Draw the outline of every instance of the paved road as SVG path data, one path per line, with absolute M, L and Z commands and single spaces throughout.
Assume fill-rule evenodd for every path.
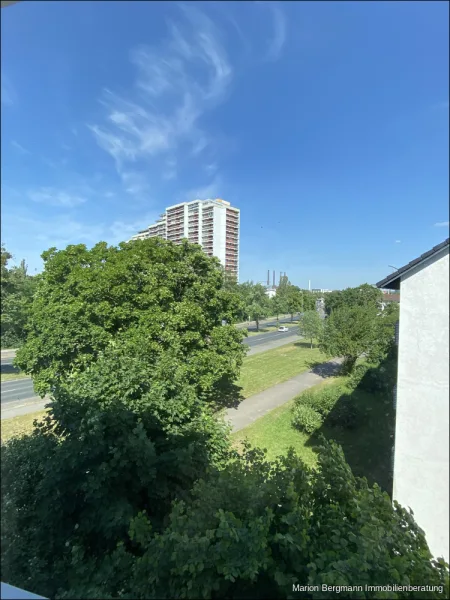
M 24 400 L 36 397 L 32 380 L 29 378 L 25 378 L 16 380 L 6 381 L 1 383 L 1 405 L 3 406 L 11 402 L 14 402 L 20 400 Z
M 21 404 L 25 401 L 29 402 L 31 400 L 37 401 L 40 398 L 36 396 L 31 378 L 25 378 L 21 379 L 1 382 L 1 408 L 6 410 L 9 404 L 11 408 L 19 402 Z M 245 339 L 244 343 L 250 347 L 249 355 L 255 354 L 292 342 L 299 336 L 297 327 L 293 327 L 286 332 L 279 332 L 277 331 L 259 334 Z M 1 358 L 1 363 L 2 367 L 12 367 L 13 357 Z M 265 326 L 276 325 L 276 320 L 272 323 L 266 323 Z M 290 318 L 279 321 L 282 322 L 290 322 Z
M 244 340 L 244 343 L 252 348 L 271 342 L 275 340 L 287 339 L 288 341 L 292 341 L 292 338 L 299 335 L 298 327 L 293 327 L 284 332 L 279 332 L 277 331 L 259 334 L 255 336 L 249 337 Z

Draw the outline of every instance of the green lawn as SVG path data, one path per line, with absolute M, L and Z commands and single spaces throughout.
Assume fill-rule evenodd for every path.
M 2 420 L 1 423 L 1 438 L 4 443 L 13 437 L 20 436 L 31 433 L 33 428 L 33 420 L 42 418 L 45 415 L 46 411 L 45 410 Z
M 316 348 L 311 349 L 308 343 L 299 341 L 284 346 L 245 358 L 238 383 L 242 388 L 242 395 L 245 399 L 250 396 L 291 378 L 310 369 L 313 363 L 326 361 L 326 357 Z
M 385 491 L 391 492 L 390 472 L 393 424 L 392 398 L 376 393 L 370 393 L 358 390 L 355 393 L 362 407 L 364 417 L 362 423 L 355 429 L 349 430 L 332 427 L 325 423 L 316 434 L 310 435 L 296 431 L 291 424 L 291 409 L 293 400 L 265 415 L 246 428 L 232 435 L 235 447 L 240 448 L 243 440 L 248 439 L 252 445 L 267 449 L 268 458 L 272 459 L 277 456 L 285 454 L 291 446 L 308 466 L 314 467 L 316 463 L 316 448 L 319 432 L 329 439 L 333 439 L 342 446 L 347 460 L 356 476 L 366 476 L 370 484 L 377 482 Z M 329 378 L 313 389 L 317 389 L 325 385 L 339 385 L 346 382 L 343 377 Z
M 1 373 L 1 381 L 7 381 L 11 380 L 22 379 L 28 377 L 25 374 L 18 372 L 14 373 Z

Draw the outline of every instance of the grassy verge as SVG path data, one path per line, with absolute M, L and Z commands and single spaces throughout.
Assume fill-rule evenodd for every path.
M 311 364 L 316 362 L 325 361 L 326 357 L 316 348 L 311 349 L 308 343 L 299 341 L 291 344 L 287 344 L 278 348 L 264 352 L 251 356 L 245 358 L 240 377 L 237 383 L 242 387 L 242 394 L 245 399 L 250 396 L 291 378 L 311 368 Z
M 361 408 L 363 416 L 362 423 L 355 429 L 344 429 L 330 426 L 325 423 L 316 433 L 309 435 L 298 431 L 291 426 L 291 410 L 294 400 L 289 402 L 259 419 L 251 425 L 233 435 L 233 443 L 236 448 L 240 448 L 244 439 L 248 439 L 252 445 L 267 449 L 268 458 L 272 459 L 277 456 L 285 454 L 291 446 L 308 466 L 314 467 L 316 463 L 316 450 L 319 435 L 323 434 L 326 438 L 335 440 L 342 446 L 345 456 L 355 475 L 366 477 L 370 484 L 377 483 L 389 493 L 391 489 L 390 472 L 391 449 L 393 443 L 392 432 L 393 422 L 392 399 L 380 393 L 373 393 L 357 390 L 354 393 Z M 341 377 L 328 379 L 312 389 L 316 390 L 325 385 L 335 386 L 345 384 L 345 379 Z
M 16 373 L 1 373 L 0 377 L 0 381 L 5 382 L 3 381 L 8 381 L 13 380 L 22 379 L 27 377 L 28 376 L 22 373 L 18 372 Z
M 1 438 L 4 443 L 14 437 L 20 436 L 31 433 L 33 428 L 33 423 L 35 419 L 41 419 L 45 414 L 46 410 L 2 420 L 1 423 Z

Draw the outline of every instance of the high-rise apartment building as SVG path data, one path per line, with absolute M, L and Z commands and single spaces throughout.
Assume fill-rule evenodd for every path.
M 190 242 L 200 244 L 207 255 L 218 257 L 225 269 L 239 277 L 239 235 L 240 213 L 239 209 L 232 207 L 229 202 L 221 199 L 207 199 L 182 203 L 168 207 L 155 223 L 131 238 L 132 240 L 153 237 L 160 237 L 179 244 L 183 238 L 187 238 Z

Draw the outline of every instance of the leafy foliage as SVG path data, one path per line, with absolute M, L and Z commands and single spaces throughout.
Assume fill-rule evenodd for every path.
M 364 284 L 354 288 L 349 288 L 342 290 L 337 290 L 330 292 L 325 295 L 325 309 L 327 314 L 330 315 L 333 311 L 343 307 L 370 307 L 378 311 L 381 307 L 382 297 L 382 292 L 377 288 L 368 284 Z
M 292 411 L 293 416 L 292 421 L 293 426 L 307 433 L 312 433 L 318 429 L 326 419 L 327 424 L 347 428 L 355 427 L 360 416 L 360 412 L 355 397 L 347 393 L 343 386 L 334 386 L 329 388 L 325 387 L 317 391 L 306 391 L 296 398 Z
M 27 267 L 23 259 L 19 266 L 8 268 L 8 263 L 13 257 L 2 244 L 1 255 L 1 343 L 2 347 L 18 347 L 25 341 L 27 334 L 27 330 L 26 326 L 38 278 L 28 275 Z
M 383 318 L 373 306 L 365 305 L 361 306 L 343 306 L 334 310 L 327 319 L 319 346 L 324 353 L 331 357 L 339 356 L 344 358 L 343 373 L 352 373 L 358 358 L 365 354 L 369 360 L 376 362 L 380 360 L 386 355 L 393 332 L 393 328 L 389 329 L 383 326 Z
M 310 405 L 301 403 L 293 405 L 292 414 L 293 414 L 292 423 L 295 428 L 310 434 L 319 429 L 323 422 L 323 419 L 320 413 Z
M 6 580 L 53 598 L 57 588 L 68 589 L 72 584 L 71 563 L 75 555 L 84 554 L 83 573 L 89 562 L 114 551 L 118 543 L 124 542 L 130 551 L 134 547 L 127 535 L 131 519 L 144 509 L 155 530 L 160 530 L 173 500 L 187 498 L 192 485 L 214 465 L 219 466 L 227 460 L 229 447 L 228 428 L 210 414 L 203 404 L 196 400 L 191 389 L 165 402 L 160 390 L 149 390 L 144 399 L 125 402 L 117 398 L 116 386 L 130 362 L 111 385 L 109 396 L 100 395 L 108 387 L 106 363 L 92 375 L 94 382 L 89 390 L 89 373 L 83 373 L 76 384 L 65 384 L 51 405 L 51 414 L 36 429 L 32 435 L 10 441 L 2 450 L 2 573 Z M 81 582 L 87 582 L 81 573 Z
M 257 330 L 259 330 L 259 321 L 269 315 L 271 305 L 268 297 L 265 292 L 265 288 L 260 284 L 255 284 L 252 282 L 247 282 L 241 286 L 242 299 L 246 316 L 256 321 Z
M 370 488 L 365 480 L 355 478 L 344 459 L 342 450 L 333 443 L 323 443 L 320 449 L 318 470 L 310 470 L 292 453 L 271 463 L 266 461 L 262 452 L 247 447 L 243 458 L 236 457 L 226 468 L 197 483 L 190 498 L 175 503 L 163 532 L 155 531 L 147 514 L 143 512 L 132 519 L 128 542 L 119 545 L 115 551 L 102 559 L 86 562 L 82 548 L 73 545 L 70 567 L 72 588 L 65 588 L 60 597 L 73 598 L 111 597 L 136 598 L 292 598 L 292 585 L 333 585 L 337 586 L 410 584 L 415 585 L 442 585 L 448 594 L 448 567 L 441 561 L 432 560 L 423 533 L 415 524 L 412 514 L 391 501 L 377 486 Z M 422 593 L 398 592 L 398 598 L 425 597 Z M 321 598 L 324 593 L 311 591 L 304 597 Z M 376 592 L 360 593 L 361 598 L 377 598 Z M 439 598 L 439 592 L 428 592 L 426 597 Z M 353 597 L 344 591 L 342 597 Z
M 49 250 L 43 254 L 45 268 L 35 295 L 30 318 L 30 332 L 25 344 L 17 354 L 16 363 L 22 371 L 33 376 L 36 390 L 43 396 L 66 379 L 77 377 L 109 349 L 117 349 L 124 356 L 139 356 L 148 366 L 146 374 L 153 381 L 171 379 L 173 368 L 181 364 L 187 385 L 194 383 L 199 397 L 217 402 L 228 395 L 238 375 L 245 351 L 241 342 L 244 334 L 231 325 L 239 308 L 239 298 L 234 292 L 223 288 L 223 273 L 217 259 L 207 257 L 198 246 L 186 243 L 178 245 L 155 238 L 110 247 L 103 241 L 89 250 L 83 245 L 69 246 L 63 251 Z M 222 319 L 226 319 L 228 325 L 222 327 Z
M 317 311 L 314 310 L 310 311 L 306 311 L 302 316 L 300 320 L 300 327 L 302 332 L 305 337 L 310 339 L 311 347 L 312 349 L 313 345 L 313 340 L 317 339 L 321 336 L 323 329 L 324 324 Z

